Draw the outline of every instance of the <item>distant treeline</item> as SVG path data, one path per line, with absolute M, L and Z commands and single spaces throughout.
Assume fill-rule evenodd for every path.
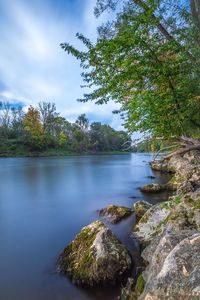
M 101 124 L 100 122 L 94 122 L 90 124 L 85 114 L 81 114 L 73 124 L 68 121 L 57 112 L 55 103 L 40 102 L 37 107 L 30 106 L 27 113 L 25 113 L 22 107 L 13 107 L 8 103 L 0 102 L 0 156 L 19 155 L 24 155 L 34 153 L 61 154 L 70 153 L 90 153 L 107 152 L 122 151 L 124 147 L 123 145 L 132 140 L 126 131 L 117 131 L 108 125 Z

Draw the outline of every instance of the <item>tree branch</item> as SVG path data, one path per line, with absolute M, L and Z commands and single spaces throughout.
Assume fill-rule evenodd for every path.
M 193 64 L 197 64 L 196 58 L 183 46 L 169 33 L 165 27 L 161 24 L 156 16 L 152 12 L 151 18 L 156 21 L 157 25 L 156 25 L 158 29 L 162 34 L 168 41 L 172 41 L 176 44 L 178 48 L 185 51 L 185 52 L 188 56 Z M 144 1 L 140 0 L 134 0 L 132 1 L 146 12 L 150 9 L 149 8 L 147 4 Z M 200 0 L 196 0 L 198 1 Z

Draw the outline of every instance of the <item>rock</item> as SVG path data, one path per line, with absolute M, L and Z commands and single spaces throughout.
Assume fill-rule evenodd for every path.
M 121 221 L 123 219 L 127 217 L 132 213 L 133 213 L 133 210 L 127 207 L 121 206 L 112 205 L 108 205 L 107 207 L 100 210 L 99 213 L 99 214 L 103 216 L 111 223 L 117 223 Z
M 166 221 L 170 213 L 169 207 L 168 206 L 168 202 L 164 202 L 153 206 L 146 212 L 135 227 L 134 232 L 139 239 L 140 242 L 142 247 L 143 247 L 148 244 L 155 235 L 161 232 Z
M 141 192 L 146 193 L 157 193 L 163 191 L 165 189 L 165 185 L 158 184 L 156 183 L 151 183 L 153 184 L 148 184 L 143 186 L 143 187 L 140 188 Z
M 156 177 L 151 175 L 150 176 L 146 176 L 146 178 L 151 179 L 155 179 Z
M 152 206 L 151 204 L 145 201 L 136 201 L 138 202 L 134 203 L 134 209 L 136 216 L 136 222 L 138 222 L 141 218 Z
M 153 170 L 163 172 L 171 173 L 175 173 L 175 169 L 169 165 L 167 160 L 158 160 L 150 162 L 150 165 Z
M 139 275 L 136 282 L 136 283 L 134 288 L 134 280 L 132 278 L 128 278 L 126 286 L 122 288 L 120 292 L 120 296 L 119 299 L 122 300 L 137 300 L 139 296 L 140 296 L 143 291 L 145 285 L 145 281 L 144 280 L 143 275 Z
M 133 290 L 134 286 L 134 279 L 130 277 L 127 280 L 127 282 L 125 286 L 121 288 L 120 293 L 119 299 L 122 300 L 126 300 L 130 299 L 132 300 L 137 299 L 132 297 L 135 295 L 135 294 Z
M 143 300 L 151 299 L 155 300 L 160 299 L 166 300 L 168 299 L 172 300 L 183 299 L 185 300 L 200 299 L 200 291 L 199 287 L 200 277 L 200 262 L 199 258 L 200 252 L 200 233 L 188 230 L 186 231 L 166 233 L 161 239 L 155 251 L 149 255 L 147 247 L 142 255 L 145 259 L 149 261 L 149 265 L 145 272 L 142 274 L 146 283 L 143 292 L 138 299 Z
M 200 299 L 200 197 L 200 151 L 191 151 L 181 156 L 179 155 L 151 163 L 152 167 L 158 170 L 171 172 L 175 173 L 173 177 L 164 187 L 176 191 L 173 196 L 169 198 L 170 201 L 158 204 L 150 208 L 143 216 L 135 227 L 135 232 L 142 244 L 143 249 L 142 256 L 147 266 L 142 275 L 145 283 L 143 291 L 139 297 L 135 290 L 133 299 L 144 300 L 177 300 L 175 299 L 193 300 Z
M 171 208 L 170 213 L 168 219 L 168 223 L 172 224 L 174 228 L 175 227 L 180 230 L 189 227 L 195 229 L 200 230 L 200 194 L 196 192 L 192 192 L 194 193 L 190 193 L 183 196 L 180 195 L 174 196 L 172 201 L 171 202 Z
M 131 256 L 124 246 L 123 246 L 108 228 L 100 221 L 96 221 L 83 228 L 79 234 L 75 238 L 64 250 L 59 259 L 59 267 L 62 272 L 69 275 L 75 283 L 80 284 L 94 285 L 99 284 L 115 283 L 125 275 L 126 275 L 131 268 L 132 264 Z

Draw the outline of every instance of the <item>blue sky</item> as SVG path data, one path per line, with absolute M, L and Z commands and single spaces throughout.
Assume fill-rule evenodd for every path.
M 1 99 L 23 102 L 26 110 L 30 104 L 35 105 L 40 101 L 46 101 L 55 102 L 58 111 L 70 121 L 74 121 L 80 113 L 86 113 L 91 121 L 101 121 L 109 124 L 118 130 L 122 122 L 119 116 L 112 114 L 112 110 L 117 108 L 113 103 L 102 106 L 97 106 L 92 103 L 80 103 L 75 100 L 82 97 L 84 90 L 80 88 L 82 81 L 80 75 L 81 70 L 78 63 L 73 57 L 69 56 L 60 48 L 59 43 L 67 41 L 78 47 L 83 47 L 75 37 L 76 32 L 81 32 L 95 42 L 97 25 L 107 17 L 102 15 L 102 19 L 98 20 L 93 16 L 93 8 L 96 0 L 36 0 L 32 1 L 28 0 L 0 0 L 0 34 L 1 38 L 0 49 L 0 95 Z

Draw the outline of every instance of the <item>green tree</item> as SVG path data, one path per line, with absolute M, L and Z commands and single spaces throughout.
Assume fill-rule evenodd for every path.
M 152 136 L 161 136 L 167 138 L 174 136 L 179 137 L 184 134 L 189 135 L 199 135 L 200 123 L 200 78 L 199 74 L 200 68 L 200 50 L 199 43 L 200 33 L 193 21 L 192 14 L 184 4 L 177 5 L 172 1 L 154 1 L 133 0 L 125 1 L 122 9 L 116 11 L 116 19 L 103 25 L 98 28 L 98 38 L 94 45 L 85 37 L 81 34 L 76 34 L 86 47 L 86 51 L 80 51 L 67 43 L 61 44 L 62 48 L 76 57 L 84 70 L 82 76 L 86 86 L 94 88 L 80 101 L 94 101 L 98 104 L 106 103 L 111 100 L 121 104 L 121 111 L 125 120 L 125 126 L 131 131 L 139 131 L 147 133 Z M 95 10 L 97 16 L 107 9 L 116 9 L 118 1 L 108 1 L 98 0 Z
M 59 114 L 56 111 L 56 107 L 55 103 L 45 102 L 39 102 L 38 106 L 38 110 L 40 113 L 40 117 L 43 127 L 43 133 L 45 138 L 45 142 L 47 146 L 52 144 L 54 143 L 53 136 L 54 138 L 54 133 L 55 121 Z
M 43 130 L 42 124 L 40 118 L 40 114 L 37 108 L 31 106 L 28 108 L 28 112 L 25 114 L 24 121 L 24 128 L 27 133 L 27 141 L 29 145 L 30 145 L 32 149 L 40 149 L 42 148 L 44 144 L 43 143 L 44 139 Z

